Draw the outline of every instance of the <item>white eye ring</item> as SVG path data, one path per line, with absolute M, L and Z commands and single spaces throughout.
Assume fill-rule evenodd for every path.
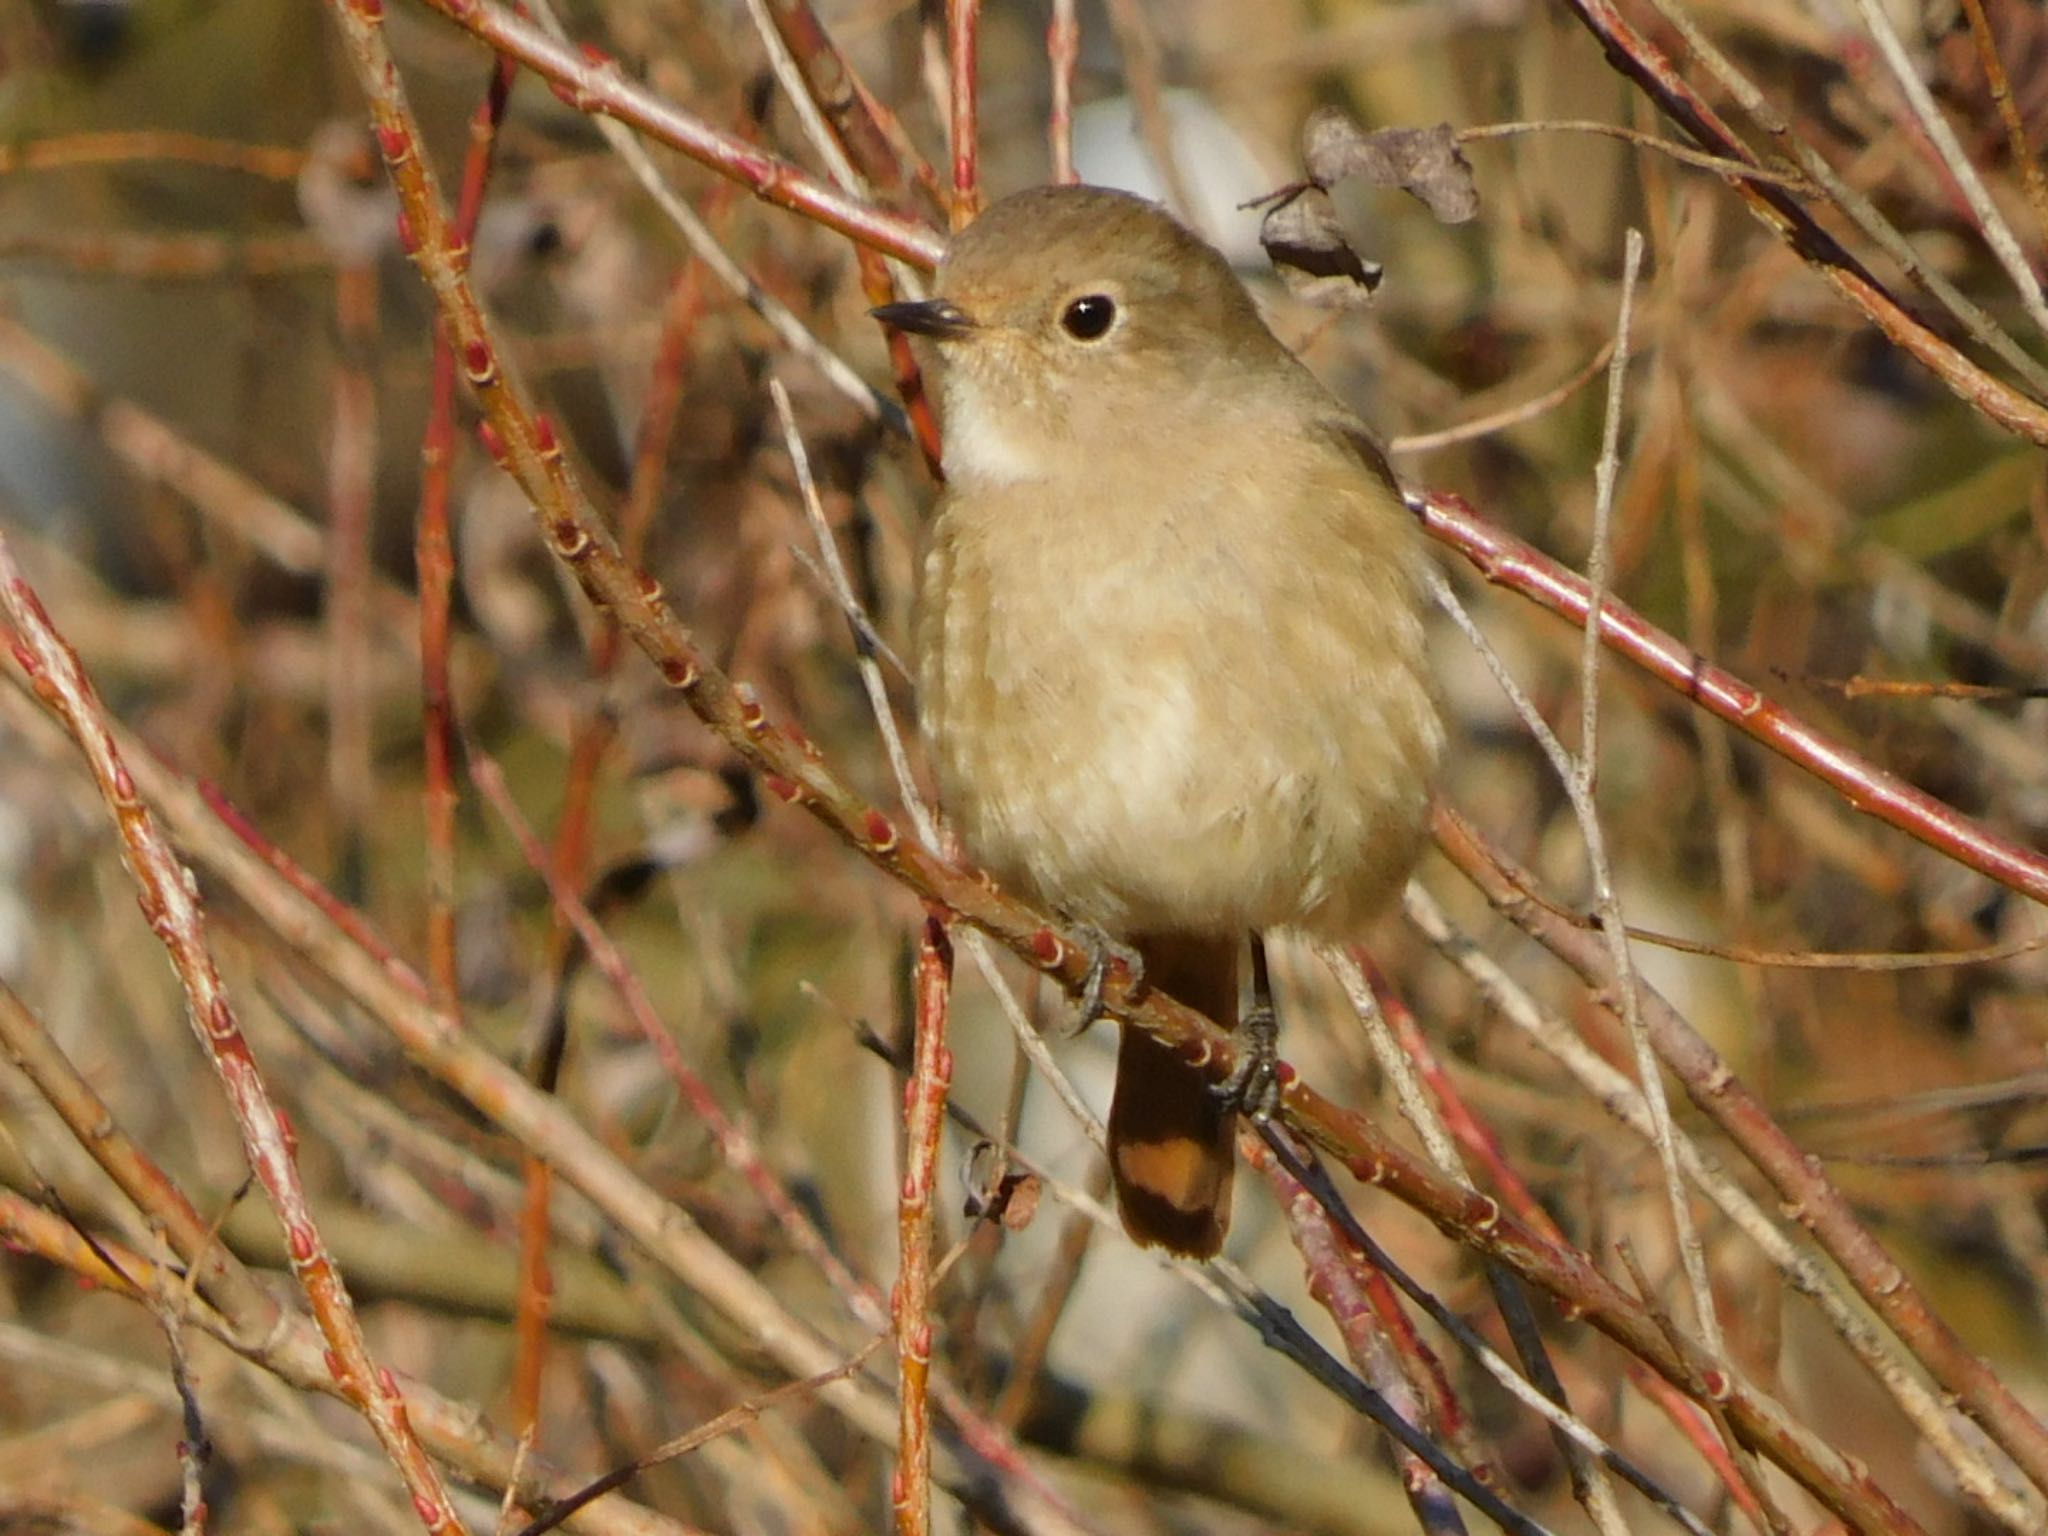
M 1099 340 L 1111 330 L 1119 317 L 1118 304 L 1109 294 L 1091 293 L 1076 298 L 1066 305 L 1060 316 L 1060 325 L 1069 336 L 1078 341 L 1089 343 Z

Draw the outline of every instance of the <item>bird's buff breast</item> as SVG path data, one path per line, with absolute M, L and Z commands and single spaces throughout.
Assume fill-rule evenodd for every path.
M 1397 890 L 1413 858 L 1440 736 L 1402 544 L 1381 567 L 1340 554 L 1322 571 L 1244 557 L 1245 543 L 1209 520 L 1110 529 L 1041 485 L 942 508 L 925 563 L 917 630 L 922 718 L 945 809 L 970 856 L 1019 893 L 1113 932 L 1172 931 L 1223 934 L 1288 925 L 1336 931 L 1367 915 Z

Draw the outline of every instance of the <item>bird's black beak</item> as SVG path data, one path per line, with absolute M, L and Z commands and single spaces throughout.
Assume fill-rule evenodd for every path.
M 899 330 L 940 340 L 960 339 L 975 330 L 975 322 L 957 305 L 941 297 L 918 301 L 904 301 L 877 306 L 869 311 L 872 317 Z

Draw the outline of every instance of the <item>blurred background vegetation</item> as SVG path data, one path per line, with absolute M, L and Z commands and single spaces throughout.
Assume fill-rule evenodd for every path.
M 2029 849 L 2048 825 L 2048 553 L 2042 458 L 1876 331 L 1710 169 L 1569 122 L 1679 139 L 1564 4 L 1537 0 L 1115 0 L 1080 5 L 1073 138 L 1082 176 L 1168 192 L 1242 263 L 1282 336 L 1394 443 L 1398 467 L 1575 567 L 1585 560 L 1625 229 L 1645 233 L 1612 548 L 1614 593 L 1805 720 Z M 243 0 L 33 0 L 0 11 L 0 527 L 117 717 L 179 773 L 212 782 L 273 843 L 420 964 L 429 918 L 414 548 L 434 328 L 332 19 L 319 7 Z M 1982 950 L 1978 963 L 1907 969 L 1767 967 L 1638 944 L 1637 963 L 1825 1165 L 1964 1339 L 2018 1395 L 2044 1409 L 2043 976 L 2041 908 L 1898 834 L 1616 660 L 1603 669 L 1600 811 L 1632 924 L 1771 954 Z M 901 652 L 929 476 L 888 418 L 890 366 L 848 243 L 657 147 L 659 169 L 756 284 L 810 327 L 821 351 L 797 352 L 695 259 L 582 111 L 528 75 L 514 81 L 473 261 L 493 322 L 605 507 L 648 497 L 646 560 L 705 649 L 880 804 L 896 797 L 839 606 L 823 579 L 768 384 L 787 387 L 830 522 L 883 642 Z M 594 668 L 600 620 L 549 560 L 461 399 L 452 454 L 455 712 L 621 945 L 676 1043 L 852 1270 L 885 1290 L 894 1273 L 899 1077 L 860 1037 L 904 1038 L 917 902 L 797 812 L 763 809 L 745 771 L 634 654 Z M 1378 1434 L 1181 1277 L 1049 1201 L 1017 1232 L 962 1216 L 974 1136 L 960 1131 L 943 1165 L 941 1244 L 967 1243 L 939 1290 L 938 1365 L 966 1400 L 1021 1428 L 1033 1464 L 1104 1532 L 1415 1529 Z M 421 1070 L 283 933 L 208 876 L 213 944 L 381 1358 L 514 1435 L 520 1146 Z M 239 1253 L 282 1276 L 281 1246 L 79 762 L 10 676 L 0 717 L 0 976 Z M 464 1027 L 504 1059 L 528 1063 L 560 1004 L 563 1106 L 804 1320 L 849 1354 L 870 1336 L 677 1098 L 613 988 L 570 956 L 544 885 L 460 773 L 455 930 Z M 178 1525 L 181 1426 L 157 1318 L 25 1251 L 0 1261 L 0 1527 L 130 1531 Z M 775 1359 L 572 1190 L 556 1190 L 555 1307 L 532 1452 L 576 1481 L 597 1476 L 786 1379 Z M 1761 91 L 1807 145 L 2036 357 L 2044 341 L 1849 4 L 1697 0 L 1690 18 Z M 1603 1269 L 1624 1237 L 1682 1312 L 1658 1165 L 1398 914 L 1363 938 L 1523 1180 Z M 218 1530 L 406 1529 L 415 1518 L 353 1417 L 194 1337 L 210 1523 Z M 1941 1536 L 1997 1528 L 1754 1248 L 1699 1206 L 1732 1358 Z M 1337 189 L 1346 228 L 1386 275 L 1369 308 L 1316 308 L 1271 279 L 1246 202 L 1301 177 L 1300 125 L 1331 105 L 1368 125 L 1536 126 L 1466 142 L 1482 212 L 1451 227 L 1396 190 Z M 618 1495 L 691 1529 L 749 1532 L 881 1529 L 891 1448 L 808 1396 Z M 817 168 L 747 7 L 734 0 L 578 0 L 562 21 L 686 112 Z M 1438 648 L 1457 744 L 1442 792 L 1570 906 L 1588 904 L 1582 834 L 1548 766 L 1463 639 L 1446 624 Z M 1962 5 L 1887 7 L 1919 75 L 2037 267 L 2045 232 Z M 1056 1180 L 1098 1181 L 1086 1135 L 1019 1069 L 996 1003 L 964 964 L 953 1017 L 957 1100 Z M 1049 4 L 990 0 L 981 10 L 981 178 L 993 196 L 1050 176 Z M 1575 1408 L 1719 1530 L 1752 1526 L 1609 1345 L 1544 1314 Z M 849 64 L 932 164 L 945 164 L 943 7 L 904 0 L 817 0 Z M 148 1251 L 153 1240 L 20 1073 L 0 1062 L 0 1181 L 84 1228 Z M 416 0 L 386 0 L 386 28 L 450 189 L 492 56 Z M 1331 1098 L 1395 1115 L 1348 1005 L 1311 955 L 1281 951 L 1285 1053 Z M 1586 1528 L 1544 1427 L 1432 1332 L 1510 1502 L 1560 1529 Z M 1628 1046 L 1596 998 L 1434 859 L 1419 878 L 1519 985 L 1626 1067 Z M 1571 739 L 1579 712 L 1575 629 L 1441 558 L 1538 707 Z M 1401 1262 L 1499 1344 L 1480 1264 L 1413 1214 L 1366 1192 L 1355 1206 Z M 2048 19 L 2024 0 L 1984 0 L 2024 141 L 2048 128 Z M 1318 1328 L 1280 1210 L 1245 1179 L 1232 1251 Z M 1898 294 L 1910 276 L 1807 188 L 1796 193 Z M 1646 2 L 1624 8 L 1712 101 L 1728 96 Z M 1098 1106 L 1109 1085 L 1106 1030 L 1060 1048 Z M 1056 1033 L 1066 1005 L 1009 966 L 1016 989 Z M 1498 428 L 1435 447 L 1420 438 L 1528 405 Z M 673 387 L 672 428 L 646 446 L 649 403 Z M 943 1501 L 942 1529 L 1002 1526 Z M 1827 1527 L 1781 1482 L 1793 1530 Z M 842 388 L 826 352 L 881 393 Z M 903 210 L 945 224 L 914 186 Z

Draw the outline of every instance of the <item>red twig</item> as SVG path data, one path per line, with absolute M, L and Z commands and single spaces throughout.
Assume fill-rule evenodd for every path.
M 453 453 L 454 360 L 444 340 L 437 338 L 433 352 L 429 417 L 422 439 L 421 487 L 415 530 L 415 569 L 419 592 L 423 765 L 422 804 L 425 836 L 426 970 L 438 1008 L 454 1012 L 460 997 L 455 911 L 457 895 L 456 833 L 458 798 L 453 780 L 452 717 L 448 651 L 454 565 L 448 518 L 449 475 Z
M 295 892 L 314 905 L 361 950 L 379 963 L 394 978 L 420 999 L 427 997 L 427 987 L 391 944 L 359 911 L 337 898 L 273 842 L 266 838 L 214 784 L 199 780 L 193 788 L 226 829 L 285 881 Z
M 1485 1170 L 1489 1180 L 1520 1219 L 1555 1243 L 1564 1244 L 1566 1237 L 1505 1156 L 1496 1137 L 1472 1112 L 1421 1030 L 1412 1011 L 1392 988 L 1364 946 L 1351 946 L 1350 953 L 1368 979 L 1383 1017 L 1434 1097 L 1447 1130 L 1477 1165 Z
M 69 646 L 56 631 L 4 538 L 0 536 L 0 601 L 14 627 L 14 655 L 42 702 L 62 721 L 84 754 L 116 826 L 143 913 L 171 959 L 185 993 L 189 1022 L 222 1083 L 249 1161 L 286 1234 L 292 1268 L 332 1353 L 331 1371 L 351 1405 L 363 1414 L 403 1479 L 424 1527 L 433 1532 L 462 1529 L 437 1472 L 412 1432 L 393 1376 L 374 1365 L 347 1292 L 309 1211 L 297 1168 L 294 1141 L 264 1082 L 209 952 L 195 878 L 171 850 L 117 748 L 97 694 Z
M 1048 138 L 1053 181 L 1064 185 L 1078 181 L 1073 158 L 1073 88 L 1079 53 L 1079 28 L 1076 0 L 1055 0 L 1047 32 L 1047 51 L 1050 70 L 1050 105 L 1048 121 Z
M 1716 1432 L 1712 1418 L 1673 1384 L 1632 1362 L 1628 1365 L 1628 1380 L 1656 1406 L 1710 1467 L 1748 1520 L 1759 1529 L 1769 1528 L 1764 1506 L 1749 1485 L 1730 1450 Z
M 892 1503 L 898 1536 L 926 1536 L 930 1526 L 930 1433 L 928 1391 L 933 1342 L 932 1291 L 933 1201 L 953 1061 L 946 1040 L 952 970 L 952 949 L 941 914 L 927 915 L 920 933 L 915 978 L 913 1071 L 905 1090 L 905 1170 L 898 1204 L 899 1272 L 892 1299 L 898 1353 L 900 1433 Z
M 895 327 L 887 327 L 886 337 L 892 376 L 899 397 L 911 425 L 913 437 L 929 473 L 935 481 L 943 480 L 941 439 L 938 424 L 907 334 Z M 879 254 L 862 246 L 855 249 L 863 290 L 873 305 L 888 302 L 897 296 L 885 262 Z
M 454 569 L 448 503 L 455 438 L 455 356 L 444 329 L 437 325 L 432 355 L 429 415 L 422 442 L 422 480 L 416 524 L 416 578 L 419 590 L 424 762 L 423 802 L 426 828 L 427 973 L 435 1006 L 453 1015 L 459 1008 L 455 913 L 457 873 L 455 848 L 458 795 L 453 780 L 454 730 L 449 674 L 449 630 Z M 453 228 L 455 237 L 466 247 L 473 239 L 490 174 L 498 130 L 508 103 L 517 66 L 501 58 L 494 63 L 483 101 L 473 113 Z
M 1978 872 L 2037 901 L 2048 901 L 2048 857 L 2018 844 L 1874 764 L 1824 735 L 1751 685 L 1706 661 L 1692 648 L 1609 596 L 1603 600 L 1599 616 L 1602 642 L 1663 683 L 1836 789 L 1852 808 L 1879 819 Z M 1456 496 L 1430 495 L 1419 508 L 1426 531 L 1467 558 L 1490 581 L 1526 596 L 1577 625 L 1583 625 L 1590 600 L 1586 581 L 1481 517 Z
M 950 133 L 952 170 L 951 227 L 957 230 L 972 221 L 982 206 L 978 165 L 978 32 L 981 0 L 947 0 L 947 37 L 950 72 Z

